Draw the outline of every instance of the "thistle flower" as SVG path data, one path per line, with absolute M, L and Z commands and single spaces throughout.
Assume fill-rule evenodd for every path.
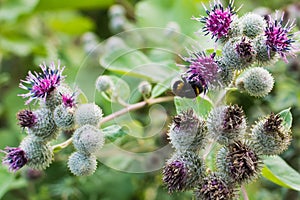
M 6 154 L 6 156 L 4 158 L 2 163 L 9 166 L 9 170 L 14 172 L 18 170 L 24 166 L 27 163 L 28 159 L 27 159 L 25 151 L 23 150 L 19 147 L 6 147 L 4 151 Z
M 61 94 L 62 102 L 63 105 L 68 108 L 71 108 L 76 106 L 75 95 L 75 93 L 71 94 Z
M 218 143 L 223 144 L 229 144 L 233 142 L 233 141 L 237 139 L 242 138 L 246 130 L 246 121 L 244 111 L 237 105 L 231 105 L 229 106 L 221 106 L 214 109 L 210 112 L 207 121 L 208 132 L 211 137 L 217 140 Z
M 246 142 L 237 141 L 227 146 L 222 148 L 219 152 L 217 156 L 217 166 L 219 171 L 227 176 L 232 182 L 240 184 L 243 183 L 247 183 L 256 178 L 260 172 L 262 167 L 262 162 L 260 158 L 260 154 L 258 153 L 260 149 L 258 149 L 251 144 Z
M 201 178 L 203 178 L 204 170 L 204 166 L 203 162 L 198 156 L 198 155 L 192 152 L 187 151 L 183 153 L 178 152 L 171 157 L 167 162 L 164 168 L 163 169 L 163 180 L 165 183 L 170 193 L 177 191 L 183 191 L 191 189 L 196 186 L 196 185 Z
M 194 19 L 205 24 L 203 28 L 204 32 L 206 32 L 205 36 L 206 35 L 211 34 L 212 38 L 216 37 L 216 41 L 221 38 L 227 37 L 229 31 L 231 27 L 232 20 L 235 13 L 233 5 L 234 1 L 233 0 L 229 2 L 229 4 L 226 9 L 224 7 L 219 0 L 215 1 L 214 0 L 214 5 L 210 4 L 211 10 L 212 11 L 210 11 L 203 5 L 205 9 L 208 16 L 199 18 L 192 18 Z
M 208 176 L 204 178 L 203 179 L 199 185 L 195 190 L 195 194 L 196 200 L 211 200 L 215 199 L 224 200 L 228 200 L 237 199 L 237 194 L 235 186 L 228 182 L 224 176 L 218 173 L 213 173 Z
M 193 110 L 188 110 L 188 111 L 180 113 L 180 114 L 174 117 L 173 122 L 170 127 L 169 136 L 170 141 L 174 148 L 179 151 L 185 151 L 187 150 L 196 151 L 201 149 L 205 143 L 205 137 L 207 133 L 206 123 L 205 123 L 204 119 L 198 117 L 194 114 Z
M 30 128 L 36 124 L 37 122 L 37 118 L 36 114 L 33 114 L 35 113 L 29 110 L 22 110 L 17 113 L 17 118 L 19 121 L 19 123 L 18 124 L 23 128 L 27 127 Z
M 276 115 L 273 113 L 271 114 L 265 118 L 257 122 L 255 126 L 252 129 L 252 133 L 253 141 L 255 141 L 256 145 L 260 147 L 261 149 L 262 154 L 269 155 L 277 155 L 281 153 L 288 148 L 289 145 L 291 141 L 291 133 L 290 129 L 286 128 L 283 123 L 283 119 L 278 114 Z
M 208 88 L 212 88 L 216 87 L 221 86 L 221 83 L 219 79 L 220 71 L 217 61 L 215 61 L 215 53 L 211 54 L 210 56 L 206 56 L 204 52 L 200 52 L 196 53 L 190 53 L 190 57 L 186 57 L 182 59 L 189 63 L 189 68 L 186 72 L 185 75 L 188 82 L 191 83 L 198 85 L 198 84 L 203 86 L 205 93 Z
M 283 13 L 281 17 L 278 21 L 277 14 L 277 12 L 275 18 L 276 19 L 272 19 L 270 15 L 269 18 L 267 22 L 267 26 L 265 30 L 266 42 L 266 43 L 268 50 L 269 56 L 271 52 L 272 51 L 277 52 L 285 62 L 288 62 L 286 56 L 289 55 L 294 55 L 292 51 L 293 48 L 292 43 L 296 41 L 293 40 L 293 34 L 289 33 L 295 26 L 294 21 L 288 21 L 284 27 L 283 24 L 283 19 L 284 15 Z
M 20 88 L 30 91 L 28 93 L 18 95 L 24 98 L 30 98 L 25 102 L 26 106 L 28 104 L 33 100 L 37 99 L 41 99 L 46 100 L 46 98 L 49 94 L 53 92 L 54 89 L 60 85 L 64 78 L 65 77 L 61 75 L 64 69 L 64 66 L 61 70 L 59 62 L 57 68 L 53 62 L 50 66 L 48 66 L 44 63 L 40 65 L 40 67 L 43 71 L 38 73 L 36 72 L 32 73 L 30 70 L 25 80 L 21 80 L 21 82 L 19 85 Z

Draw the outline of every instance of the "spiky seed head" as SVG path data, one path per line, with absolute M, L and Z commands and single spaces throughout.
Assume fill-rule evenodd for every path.
M 251 68 L 247 69 L 237 78 L 236 83 L 237 86 L 239 90 L 247 92 L 250 96 L 260 97 L 264 97 L 270 93 L 272 89 L 274 84 L 274 80 L 271 74 L 265 69 L 261 67 L 254 67 L 256 68 Z
M 79 153 L 81 152 L 75 152 L 69 157 L 68 162 L 68 168 L 70 169 L 71 173 L 77 176 L 87 176 L 92 175 L 95 171 L 97 167 L 97 163 L 96 158 L 95 156 L 90 154 L 90 155 Z
M 248 67 L 255 62 L 256 52 L 253 46 L 252 40 L 250 40 L 244 37 L 240 37 L 238 38 L 233 38 L 226 42 L 224 46 L 222 51 L 223 53 L 223 57 L 222 59 L 225 65 L 229 66 L 236 70 L 242 70 Z
M 171 143 L 175 149 L 182 152 L 188 150 L 195 151 L 199 150 L 203 148 L 205 143 L 205 137 L 207 133 L 207 131 L 206 122 L 200 117 L 196 116 L 192 109 L 179 114 L 173 118 L 173 122 L 170 126 L 170 129 L 168 134 Z
M 73 144 L 77 151 L 84 154 L 89 154 L 98 152 L 103 146 L 104 144 L 104 140 L 105 140 L 103 132 L 94 126 L 86 124 L 80 127 L 74 132 L 73 139 Z
M 254 38 L 259 35 L 263 34 L 265 29 L 267 25 L 265 20 L 264 19 L 264 18 L 257 14 L 251 13 L 247 13 L 240 19 L 241 21 L 242 31 L 244 35 L 250 38 Z
M 105 92 L 111 89 L 113 86 L 114 85 L 112 80 L 109 76 L 105 75 L 100 75 L 97 79 L 95 85 L 96 88 L 98 92 Z
M 187 152 L 178 152 L 173 155 L 166 163 L 163 169 L 163 181 L 166 185 L 170 193 L 177 191 L 185 191 L 194 188 L 199 182 L 203 178 L 205 170 L 204 168 L 204 164 L 201 158 L 197 157 L 199 156 L 193 152 L 185 151 Z
M 94 103 L 89 103 L 85 104 L 80 104 L 75 112 L 75 122 L 80 126 L 82 126 L 88 124 L 96 126 L 98 126 L 102 117 L 102 110 L 99 106 Z
M 74 108 L 67 107 L 63 104 L 60 105 L 55 108 L 55 109 L 53 114 L 55 123 L 56 123 L 57 127 L 62 129 L 63 130 L 69 130 L 73 129 L 75 123 L 74 122 L 74 115 L 75 111 Z
M 32 126 L 27 128 L 29 136 L 30 135 L 34 135 L 38 137 L 42 140 L 49 141 L 56 138 L 58 134 L 58 130 L 53 118 L 53 115 L 50 109 L 42 108 L 40 109 L 33 111 L 34 114 L 37 118 L 37 122 Z
M 217 167 L 220 172 L 225 174 L 231 181 L 238 184 L 247 183 L 257 178 L 261 171 L 262 166 L 262 162 L 260 156 L 260 152 L 259 148 L 248 142 L 237 141 L 224 147 L 218 152 L 217 159 Z
M 252 134 L 253 140 L 257 146 L 261 147 L 262 154 L 267 155 L 276 155 L 280 154 L 285 150 L 287 149 L 291 141 L 291 131 L 284 124 L 283 120 L 280 116 L 279 114 L 275 115 L 273 113 L 263 119 L 260 120 L 253 126 L 252 130 Z
M 246 120 L 244 112 L 240 106 L 236 105 L 230 105 L 228 106 L 222 106 L 214 108 L 209 114 L 207 120 L 208 135 L 209 135 L 219 143 L 222 144 L 229 144 L 233 142 L 235 140 L 243 137 L 245 133 L 246 129 Z
M 42 170 L 46 168 L 52 163 L 53 157 L 53 150 L 51 146 L 45 142 L 41 141 L 38 137 L 31 135 L 32 136 L 28 136 L 23 139 L 20 145 L 20 148 L 23 149 L 26 154 L 26 158 L 28 159 L 27 165 L 33 169 Z
M 237 190 L 235 185 L 230 183 L 226 178 L 225 176 L 219 173 L 212 173 L 202 179 L 200 184 L 196 187 L 195 192 L 194 190 L 196 200 L 211 200 L 215 199 L 224 200 L 230 200 L 237 199 L 238 195 L 237 194 Z

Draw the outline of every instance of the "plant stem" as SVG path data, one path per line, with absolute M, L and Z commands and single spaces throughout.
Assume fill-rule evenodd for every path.
M 246 189 L 244 185 L 244 184 L 241 185 L 241 189 L 242 195 L 244 200 L 249 200 Z
M 164 97 L 153 99 L 148 99 L 144 101 L 135 104 L 129 105 L 129 106 L 122 109 L 103 118 L 100 122 L 100 124 L 102 124 L 118 117 L 122 115 L 127 113 L 128 112 L 139 109 L 147 105 L 150 105 L 163 102 L 171 101 L 175 98 L 172 96 L 166 96 L 168 97 Z
M 73 138 L 72 137 L 62 143 L 52 146 L 53 151 L 54 150 L 58 148 L 62 148 L 61 149 L 65 148 L 70 144 L 72 143 Z
M 147 105 L 150 105 L 158 103 L 171 101 L 175 98 L 172 96 L 166 96 L 168 97 L 163 97 L 152 99 L 147 99 L 141 102 L 135 104 L 129 105 L 126 107 L 120 110 L 105 117 L 100 121 L 100 124 L 107 122 L 116 118 L 127 113 L 128 112 L 136 110 L 141 108 Z M 70 144 L 72 143 L 72 137 L 62 143 L 52 146 L 52 149 L 61 149 L 65 148 Z

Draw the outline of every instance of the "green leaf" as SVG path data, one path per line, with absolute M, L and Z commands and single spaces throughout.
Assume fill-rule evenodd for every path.
M 262 171 L 263 176 L 269 180 L 283 187 L 286 187 L 295 190 L 300 191 L 300 174 L 286 163 L 281 157 L 277 156 L 269 156 L 271 157 L 266 157 L 263 159 L 265 166 Z
M 20 16 L 29 13 L 34 9 L 38 2 L 38 0 L 8 0 L 3 3 L 4 4 L 0 3 L 1 7 L 0 8 L 0 21 L 5 20 L 15 20 Z
M 170 87 L 172 80 L 177 76 L 175 73 L 174 75 L 169 77 L 164 81 L 162 83 L 158 83 L 153 87 L 151 95 L 151 98 L 155 98 L 159 96 L 167 90 L 171 88 Z
M 108 101 L 113 102 L 119 102 L 120 100 L 125 102 L 130 96 L 130 89 L 129 85 L 125 81 L 118 77 L 114 76 L 110 76 L 111 79 L 114 85 L 113 89 L 107 92 L 108 93 L 104 92 L 101 93 L 104 98 Z
M 286 109 L 282 111 L 279 113 L 278 113 L 283 120 L 285 125 L 287 129 L 290 129 L 292 125 L 292 119 L 293 121 L 292 116 L 292 115 L 290 111 L 290 108 Z
M 85 94 L 81 91 L 80 90 L 78 97 L 77 97 L 80 104 L 84 104 L 88 103 L 88 99 Z
M 166 27 L 167 23 L 171 21 L 177 22 L 181 28 L 182 32 L 191 36 L 199 29 L 200 29 L 199 24 L 196 20 L 191 20 L 192 16 L 198 17 L 201 10 L 204 11 L 201 5 L 192 0 L 179 0 L 175 1 L 165 0 L 148 0 L 139 2 L 136 6 L 136 11 L 137 21 L 140 27 Z
M 5 193 L 12 189 L 16 189 L 20 188 L 25 187 L 27 183 L 26 180 L 21 178 L 17 179 L 16 180 L 16 176 L 13 174 L 8 172 L 7 169 L 2 166 L 0 166 L 0 200 L 5 194 Z
M 193 99 L 183 98 L 179 97 L 175 97 L 174 101 L 176 108 L 177 113 L 179 113 L 183 111 L 186 111 L 190 109 L 193 109 L 196 114 L 205 118 L 212 108 L 213 106 L 211 102 L 206 99 L 202 98 L 200 94 L 197 98 Z
M 107 127 L 103 129 L 102 130 L 104 134 L 106 139 L 110 140 L 112 142 L 119 138 L 124 136 L 128 134 L 124 131 L 124 128 L 118 125 L 113 125 L 108 127 Z
M 66 33 L 72 35 L 77 35 L 82 34 L 86 32 L 90 31 L 95 28 L 93 27 L 95 26 L 92 20 L 89 18 L 81 16 L 77 13 L 73 12 L 68 12 L 65 11 L 61 12 L 57 12 L 56 15 L 50 15 L 48 21 L 48 23 L 50 26 L 54 31 Z
M 102 8 L 106 8 L 113 4 L 114 2 L 114 0 L 90 0 L 86 1 L 78 0 L 40 0 L 39 3 L 36 8 L 37 11 L 51 10 L 66 9 L 91 9 Z
M 121 74 L 145 79 L 149 80 L 151 82 L 162 82 L 168 77 L 174 75 L 172 74 L 177 74 L 177 69 L 172 64 L 168 65 L 161 63 L 152 62 L 145 54 L 138 50 L 129 48 L 126 44 L 122 44 L 119 48 L 105 53 L 100 59 L 100 64 L 105 68 L 110 71 Z

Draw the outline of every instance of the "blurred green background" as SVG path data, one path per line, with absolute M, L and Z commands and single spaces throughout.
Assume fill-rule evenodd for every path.
M 0 0 L 0 145 L 0 149 L 10 146 L 17 146 L 25 134 L 18 125 L 15 117 L 18 110 L 25 108 L 23 99 L 16 95 L 25 92 L 18 88 L 19 80 L 25 78 L 28 70 L 37 70 L 40 63 L 60 60 L 61 64 L 67 66 L 64 73 L 68 83 L 78 85 L 83 90 L 90 87 L 86 77 L 95 77 L 101 73 L 121 76 L 127 82 L 130 90 L 135 92 L 137 83 L 145 79 L 155 83 L 162 81 L 156 80 L 157 74 L 128 73 L 124 76 L 126 69 L 119 70 L 105 70 L 106 58 L 120 48 L 138 48 L 147 46 L 171 49 L 176 53 L 185 53 L 185 44 L 193 40 L 199 42 L 202 48 L 212 48 L 203 37 L 195 34 L 203 25 L 191 19 L 192 16 L 204 15 L 204 10 L 200 2 L 207 3 L 209 1 L 191 0 L 71 0 Z M 0 199 L 11 200 L 27 200 L 69 199 L 110 200 L 115 199 L 126 200 L 143 199 L 147 200 L 176 199 L 192 199 L 191 192 L 169 195 L 162 184 L 160 170 L 147 173 L 127 173 L 110 168 L 100 162 L 98 169 L 94 175 L 89 177 L 76 177 L 70 174 L 66 165 L 67 156 L 73 151 L 71 146 L 55 156 L 55 160 L 51 167 L 40 173 L 25 169 L 20 173 L 9 173 L 6 168 L 0 165 Z M 276 113 L 290 106 L 293 116 L 293 141 L 289 149 L 282 156 L 295 170 L 300 171 L 300 87 L 300 57 L 290 60 L 289 65 L 281 61 L 275 65 L 267 67 L 273 74 L 276 80 L 275 87 L 270 95 L 262 99 L 258 99 L 236 92 L 230 94 L 229 101 L 236 103 L 244 107 L 250 125 L 258 118 L 272 111 Z M 161 107 L 152 107 L 152 109 L 146 108 L 131 114 L 132 121 L 128 122 L 125 118 L 120 119 L 119 123 L 126 124 L 135 136 L 151 134 L 151 129 L 147 125 L 163 127 L 155 137 L 144 140 L 127 136 L 115 142 L 115 145 L 132 152 L 146 152 L 160 148 L 167 144 L 166 136 L 167 124 L 162 125 L 151 120 L 151 112 L 160 116 Z M 287 17 L 296 18 L 298 27 L 300 26 L 300 2 L 296 0 L 256 0 L 248 1 L 244 0 L 235 2 L 236 7 L 243 6 L 239 12 L 241 14 L 251 11 L 264 15 L 272 13 L 276 10 L 284 10 Z M 248 186 L 249 199 L 262 200 L 300 199 L 300 195 L 295 191 L 280 187 L 262 178 Z M 172 53 L 155 49 L 143 50 L 133 58 L 140 60 L 145 59 L 166 65 L 172 69 L 176 68 L 175 64 L 178 60 L 178 56 Z M 119 105 L 112 105 L 102 97 L 96 96 L 94 100 L 103 108 L 106 115 L 120 108 Z M 161 39 L 156 29 L 142 30 L 138 28 L 152 27 L 167 28 L 175 32 L 175 37 L 172 31 L 165 33 L 170 40 Z M 169 111 L 164 121 L 169 122 L 175 113 L 174 105 L 170 103 L 163 103 L 165 110 Z M 130 160 L 114 159 L 115 165 L 131 165 Z M 133 103 L 141 99 L 140 94 L 132 93 L 129 101 Z M 176 32 L 184 33 L 184 39 L 177 37 Z M 141 63 L 125 60 L 127 65 Z M 60 139 L 64 140 L 68 136 L 66 132 Z M 92 89 L 90 99 L 95 97 Z M 156 161 L 149 161 L 148 166 Z M 118 37 L 112 37 L 119 33 Z M 125 64 L 120 61 L 119 65 Z

